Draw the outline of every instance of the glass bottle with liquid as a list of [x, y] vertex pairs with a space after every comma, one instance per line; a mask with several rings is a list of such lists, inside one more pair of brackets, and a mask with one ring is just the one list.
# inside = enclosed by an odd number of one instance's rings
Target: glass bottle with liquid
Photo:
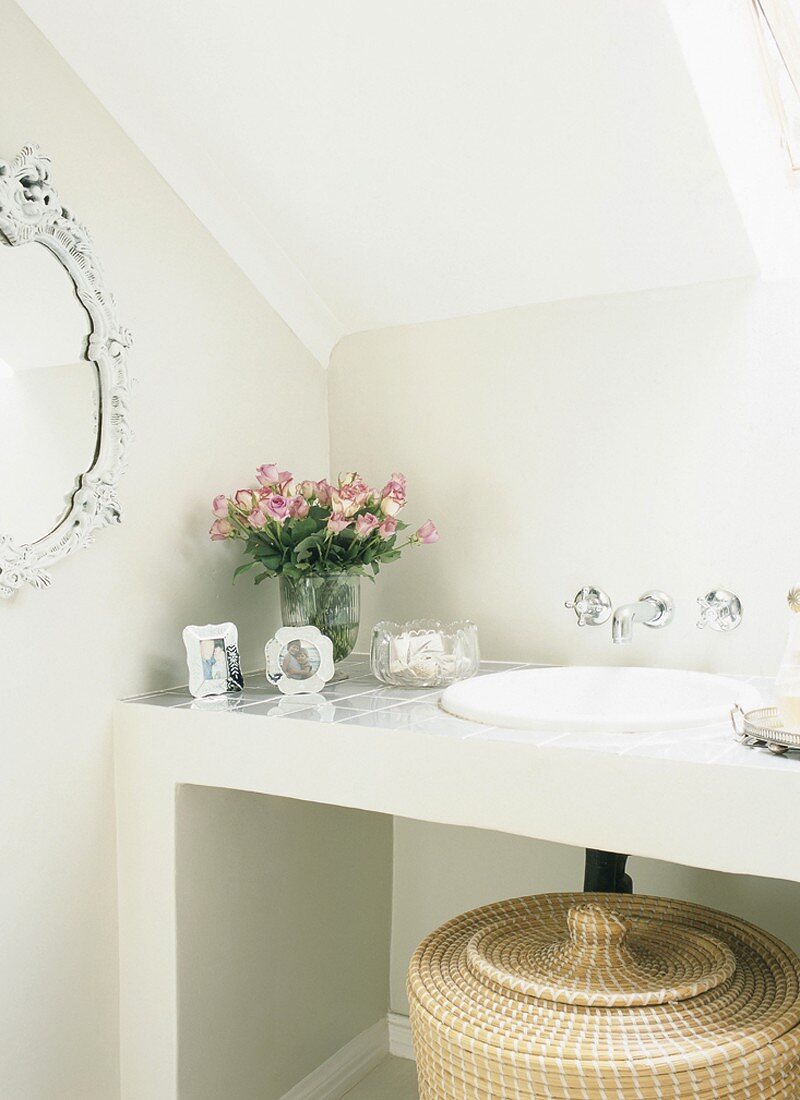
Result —
[[783, 658], [776, 681], [776, 703], [785, 729], [791, 732], [800, 734], [800, 586], [791, 590], [788, 595], [788, 603], [790, 611], [790, 625], [788, 638]]

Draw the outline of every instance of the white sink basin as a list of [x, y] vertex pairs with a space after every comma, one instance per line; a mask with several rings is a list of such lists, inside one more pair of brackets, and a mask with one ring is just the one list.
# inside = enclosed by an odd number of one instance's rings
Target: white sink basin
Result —
[[631, 667], [561, 667], [512, 671], [475, 678], [453, 685], [444, 692], [440, 705], [453, 715], [494, 726], [536, 730], [631, 733], [705, 726], [728, 720], [731, 708], [738, 703], [746, 710], [762, 705], [759, 693], [742, 682], [717, 675], [688, 671]]

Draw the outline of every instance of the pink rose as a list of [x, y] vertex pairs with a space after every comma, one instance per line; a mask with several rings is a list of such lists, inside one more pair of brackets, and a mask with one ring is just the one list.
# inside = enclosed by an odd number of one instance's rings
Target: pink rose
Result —
[[362, 538], [368, 537], [378, 527], [380, 522], [376, 516], [369, 513], [358, 516], [355, 522], [355, 530], [358, 536]]
[[357, 473], [352, 473], [340, 478], [340, 488], [331, 490], [331, 506], [336, 512], [340, 512], [347, 517], [351, 517], [364, 507], [369, 496], [372, 491]]
[[397, 533], [397, 520], [391, 516], [386, 516], [378, 529], [378, 532], [382, 539], [387, 539]]
[[329, 518], [327, 524], [327, 531], [332, 534], [337, 534], [351, 525], [352, 520], [346, 518], [341, 514], [334, 513]]
[[281, 487], [282, 491], [284, 487], [290, 485], [293, 481], [293, 475], [288, 471], [280, 471], [276, 464], [271, 463], [262, 465], [257, 469], [256, 474], [257, 479], [261, 485], [267, 488]]
[[393, 473], [383, 490], [381, 496], [381, 511], [386, 516], [394, 516], [399, 512], [406, 502], [406, 477], [400, 473]]
[[339, 474], [338, 484], [340, 489], [344, 489], [352, 486], [358, 489], [366, 489], [367, 487], [361, 475], [356, 472], [349, 472], [344, 474]]
[[437, 542], [440, 537], [439, 533], [432, 520], [428, 519], [415, 533], [414, 540], [422, 544], [431, 544]]
[[209, 533], [212, 540], [217, 541], [228, 539], [234, 535], [234, 529], [232, 523], [227, 518], [217, 518], [211, 526]]
[[364, 500], [360, 494], [354, 495], [345, 490], [343, 491], [332, 489], [330, 495], [330, 506], [335, 513], [344, 515], [347, 519], [353, 517], [358, 510], [363, 506]]
[[265, 500], [262, 500], [260, 507], [264, 511], [270, 516], [281, 523], [289, 516], [288, 503], [286, 498], [278, 494], [273, 494]]
[[212, 513], [217, 517], [227, 519], [228, 517], [228, 500], [226, 496], [221, 494], [214, 497], [212, 504]]
[[291, 517], [300, 518], [305, 518], [309, 513], [309, 502], [301, 495], [295, 495], [287, 501], [288, 512]]
[[326, 507], [330, 505], [332, 486], [325, 478], [315, 483], [315, 490], [318, 501], [321, 506]]
[[407, 479], [405, 475], [401, 473], [396, 472], [392, 474], [383, 491], [383, 495], [390, 493], [397, 492], [401, 494], [404, 498], [407, 485]]
[[256, 493], [250, 489], [239, 489], [234, 496], [234, 501], [237, 508], [242, 511], [249, 514], [258, 504], [258, 498]]
[[256, 477], [260, 484], [268, 488], [274, 486], [279, 482], [281, 475], [276, 464], [265, 464], [259, 467], [256, 472]]
[[304, 480], [297, 484], [297, 493], [309, 502], [316, 495], [317, 487], [317, 483], [312, 480]]
[[248, 521], [251, 527], [255, 529], [260, 529], [264, 527], [267, 521], [267, 516], [262, 512], [260, 508], [255, 508], [248, 516]]

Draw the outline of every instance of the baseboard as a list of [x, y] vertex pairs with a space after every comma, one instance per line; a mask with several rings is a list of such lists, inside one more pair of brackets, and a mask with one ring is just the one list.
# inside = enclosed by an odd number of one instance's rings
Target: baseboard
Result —
[[339, 1100], [379, 1064], [389, 1053], [387, 1020], [383, 1019], [353, 1039], [283, 1096], [282, 1100]]
[[393, 1056], [415, 1060], [412, 1041], [410, 1022], [408, 1017], [395, 1013], [389, 1012], [387, 1019], [388, 1023], [389, 1051]]

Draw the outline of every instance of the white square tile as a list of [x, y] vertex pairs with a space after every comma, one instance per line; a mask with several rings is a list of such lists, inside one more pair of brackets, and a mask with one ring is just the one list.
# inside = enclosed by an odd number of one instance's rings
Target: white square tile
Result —
[[278, 712], [278, 716], [296, 718], [302, 720], [334, 724], [340, 723], [349, 717], [352, 717], [360, 713], [332, 703], [308, 708], [294, 712]]
[[[507, 741], [508, 743], [525, 744], [537, 747], [548, 745], [562, 737], [563, 733], [549, 731], [490, 727], [485, 726], [474, 735], [478, 738], [493, 741]], [[468, 723], [472, 726], [479, 724], [473, 723]]]
[[379, 697], [370, 692], [344, 697], [334, 697], [330, 700], [340, 706], [348, 708], [353, 711], [362, 712], [382, 710], [402, 706], [401, 702], [397, 701], [393, 703], [385, 697]]
[[274, 698], [267, 698], [257, 702], [249, 701], [245, 706], [241, 708], [241, 713], [249, 715], [259, 714], [264, 715], [271, 714], [274, 709], [279, 705], [280, 699], [276, 697]]
[[441, 694], [441, 689], [433, 688], [398, 688], [385, 685], [375, 690], [375, 695], [391, 702], [413, 701], [434, 696], [438, 698]]
[[369, 655], [356, 655], [354, 654], [337, 664], [337, 671], [349, 675], [357, 675], [370, 670], [370, 660]]
[[465, 740], [487, 735], [493, 732], [498, 732], [490, 726], [461, 719], [440, 710], [438, 715], [431, 717], [419, 726], [419, 732], [427, 735], [451, 737], [460, 740]]
[[616, 733], [607, 731], [587, 732], [566, 732], [548, 742], [548, 747], [553, 747], [574, 750], [593, 751], [604, 752], [616, 755], [633, 751], [637, 746], [647, 742], [647, 734]]
[[137, 697], [127, 701], [153, 706], [164, 707], [174, 707], [184, 705], [192, 701], [192, 697], [188, 690], [179, 692], [165, 692], [147, 696]]
[[243, 708], [239, 713], [249, 716], [255, 715], [267, 718], [273, 718], [277, 717], [322, 722], [334, 722], [341, 709], [333, 702], [313, 704], [298, 697], [281, 696], [276, 699], [266, 701]]
[[348, 682], [360, 685], [365, 684], [372, 688], [377, 688], [383, 686], [381, 681], [372, 674], [371, 670], [368, 667], [362, 670], [356, 670], [348, 674], [346, 680], [339, 682], [346, 683]]
[[337, 724], [348, 726], [354, 726], [369, 727], [382, 730], [407, 730], [418, 727], [419, 723], [414, 717], [405, 713], [403, 708], [391, 707], [382, 710], [358, 713]]
[[416, 724], [426, 723], [430, 720], [445, 715], [435, 698], [406, 702], [397, 707], [390, 708], [401, 713], [404, 721]]
[[246, 705], [272, 700], [280, 697], [280, 692], [275, 688], [270, 685], [265, 685], [264, 690], [255, 690], [252, 688], [247, 688], [241, 693]]
[[352, 680], [348, 680], [333, 684], [326, 685], [319, 694], [323, 695], [326, 698], [340, 701], [346, 698], [360, 697], [370, 693], [376, 690], [377, 685]]
[[186, 708], [197, 711], [214, 712], [238, 713], [246, 710], [247, 704], [241, 693], [197, 698], [186, 704]]

